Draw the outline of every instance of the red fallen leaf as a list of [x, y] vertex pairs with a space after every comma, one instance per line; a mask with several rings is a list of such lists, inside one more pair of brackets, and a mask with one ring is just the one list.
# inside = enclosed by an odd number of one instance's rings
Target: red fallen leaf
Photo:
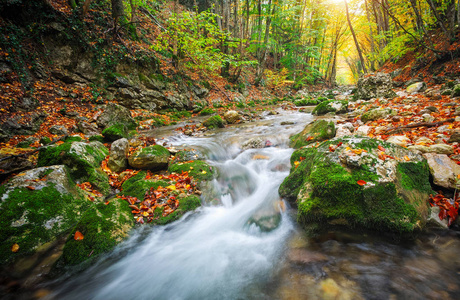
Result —
[[313, 139], [313, 136], [309, 136], [306, 140], [307, 141], [309, 141]]
[[107, 205], [111, 202], [107, 201], [106, 200], [105, 205]]
[[343, 142], [339, 142], [337, 145], [337, 148], [343, 145]]
[[26, 188], [28, 188], [30, 190], [35, 190], [36, 188], [32, 186], [26, 186]]
[[379, 150], [385, 152], [385, 148], [383, 148], [380, 144], [378, 147]]
[[74, 240], [82, 240], [84, 239], [84, 235], [79, 231], [76, 231], [74, 235]]
[[357, 183], [358, 185], [363, 186], [367, 183], [366, 181], [362, 180], [358, 180]]

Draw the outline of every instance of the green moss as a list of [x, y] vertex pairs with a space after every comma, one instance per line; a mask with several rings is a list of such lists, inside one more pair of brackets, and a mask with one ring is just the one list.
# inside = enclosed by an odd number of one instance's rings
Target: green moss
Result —
[[104, 137], [101, 135], [94, 135], [89, 137], [89, 141], [97, 141], [103, 143], [104, 141]]
[[211, 166], [205, 162], [200, 160], [196, 160], [196, 161], [180, 163], [176, 163], [169, 166], [168, 171], [172, 173], [174, 172], [180, 174], [184, 171], [184, 172], [188, 172], [190, 176], [197, 180], [211, 180], [215, 178], [216, 172], [215, 168]]
[[172, 184], [172, 182], [170, 181], [158, 180], [157, 181], [151, 180], [139, 180], [132, 182], [129, 184], [124, 183], [122, 188], [123, 188], [121, 194], [128, 196], [136, 197], [136, 198], [140, 200], [144, 200], [145, 193], [149, 191], [152, 188], [156, 190], [159, 186], [166, 187]]
[[212, 116], [205, 121], [204, 120], [203, 125], [209, 129], [219, 128], [223, 128], [224, 126], [222, 118], [218, 115], [214, 115], [216, 116]]
[[[99, 255], [107, 252], [111, 250], [121, 241], [126, 237], [128, 232], [134, 225], [134, 220], [132, 217], [131, 211], [126, 202], [120, 199], [114, 198], [109, 201], [109, 204], [101, 203], [95, 203], [91, 208], [87, 210], [77, 224], [72, 230], [64, 247], [62, 256], [60, 260], [59, 264], [70, 265], [77, 265], [90, 258], [93, 259]], [[76, 240], [73, 238], [76, 231], [80, 231], [84, 236], [83, 240]]]
[[329, 122], [325, 120], [316, 120], [314, 123], [308, 124], [302, 132], [291, 137], [290, 138], [290, 146], [296, 149], [319, 141], [323, 141], [334, 137], [336, 132], [335, 126], [333, 122]]
[[[324, 101], [317, 105], [313, 111], [312, 114], [317, 115], [323, 115], [330, 112], [337, 113], [337, 114], [344, 113], [347, 111], [348, 103], [348, 101], [338, 100], [327, 100], [329, 101]], [[338, 110], [331, 105], [334, 103], [341, 104], [341, 108]]]
[[69, 143], [75, 142], [79, 142], [83, 140], [82, 139], [80, 136], [69, 136], [65, 138], [64, 142]]
[[429, 167], [426, 161], [420, 162], [407, 162], [398, 164], [397, 171], [400, 176], [400, 180], [402, 187], [408, 190], [417, 190], [422, 192], [431, 193], [433, 192], [428, 180], [426, 179], [430, 177]]
[[215, 112], [216, 111], [211, 108], [205, 108], [200, 111], [200, 115], [203, 116], [211, 115], [215, 113]]
[[184, 162], [189, 161], [203, 159], [203, 154], [198, 151], [194, 149], [185, 149], [187, 150], [182, 150], [175, 154], [174, 157], [175, 155], [174, 163], [180, 162]]
[[22, 141], [17, 144], [16, 147], [19, 148], [28, 148], [32, 142], [30, 141], [25, 140], [27, 141]]
[[310, 106], [317, 105], [319, 102], [317, 100], [309, 99], [302, 99], [300, 100], [293, 101], [296, 106]]
[[[18, 188], [13, 190], [8, 193], [8, 198], [1, 204], [0, 217], [0, 225], [2, 229], [0, 232], [0, 263], [4, 263], [16, 257], [33, 253], [35, 248], [40, 245], [53, 240], [63, 232], [69, 230], [77, 222], [79, 211], [86, 208], [89, 202], [85, 200], [83, 196], [77, 197], [71, 194], [62, 194], [55, 189], [54, 185], [50, 185], [42, 188], [43, 189], [33, 191], [26, 188]], [[11, 252], [11, 246], [16, 242], [20, 247], [20, 251], [16, 253]], [[3, 185], [0, 189], [0, 196], [5, 193], [6, 189]], [[49, 228], [45, 230], [46, 223]], [[12, 226], [16, 221], [17, 225]]]
[[41, 136], [40, 142], [41, 144], [46, 145], [52, 142], [52, 141], [49, 137], [45, 136], [43, 136], [42, 138]]
[[153, 224], [162, 225], [175, 221], [182, 217], [186, 212], [194, 210], [201, 206], [201, 201], [199, 197], [195, 195], [191, 195], [186, 197], [179, 200], [179, 207], [172, 213], [163, 218], [162, 214], [164, 209], [162, 208], [157, 208], [154, 213], [154, 218], [159, 218], [152, 222]]
[[123, 138], [128, 138], [129, 136], [127, 127], [123, 124], [120, 123], [113, 125], [106, 128], [102, 131], [102, 134], [106, 140], [110, 142]]

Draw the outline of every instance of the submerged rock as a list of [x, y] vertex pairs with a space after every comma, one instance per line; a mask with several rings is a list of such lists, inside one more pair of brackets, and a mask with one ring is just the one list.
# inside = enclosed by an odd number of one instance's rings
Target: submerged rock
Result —
[[366, 228], [384, 232], [410, 233], [423, 227], [426, 221], [429, 209], [427, 205], [427, 200], [432, 192], [429, 182], [429, 169], [425, 159], [421, 156], [396, 145], [364, 137], [353, 137], [329, 140], [316, 147], [308, 147], [297, 150], [292, 154], [291, 161], [292, 168], [290, 174], [280, 186], [279, 192], [282, 197], [298, 204], [298, 221], [311, 230], [326, 225], [338, 225], [356, 228]]

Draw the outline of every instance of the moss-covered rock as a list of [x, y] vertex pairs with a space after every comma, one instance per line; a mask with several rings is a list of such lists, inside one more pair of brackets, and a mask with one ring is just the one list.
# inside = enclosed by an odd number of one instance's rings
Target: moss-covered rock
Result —
[[316, 120], [306, 126], [302, 132], [291, 137], [290, 138], [290, 147], [296, 148], [296, 149], [315, 142], [322, 141], [335, 137], [336, 130], [335, 126], [333, 122], [329, 122], [325, 120]]
[[[110, 251], [119, 243], [127, 237], [129, 232], [135, 224], [131, 211], [126, 201], [117, 198], [109, 199], [108, 204], [103, 202], [95, 203], [91, 203], [91, 207], [85, 211], [79, 221], [72, 229], [63, 249], [63, 253], [57, 264], [57, 267], [63, 266], [76, 265], [81, 263], [91, 258], [91, 260], [103, 253]], [[81, 240], [75, 240], [74, 235], [77, 230], [85, 237]]]
[[196, 195], [189, 195], [179, 200], [180, 202], [179, 207], [171, 213], [166, 216], [163, 216], [163, 212], [164, 208], [159, 208], [155, 210], [154, 214], [157, 219], [151, 223], [158, 225], [163, 225], [177, 220], [185, 214], [186, 212], [194, 210], [201, 206], [201, 202], [200, 198]]
[[298, 99], [300, 100], [295, 100], [294, 103], [297, 106], [312, 106], [317, 105], [320, 101], [312, 99]]
[[128, 109], [122, 106], [112, 103], [108, 103], [105, 107], [101, 115], [98, 117], [97, 122], [98, 126], [102, 128], [106, 128], [113, 125], [118, 124], [124, 124], [128, 130], [132, 130], [136, 129], [137, 125], [136, 121], [132, 118], [131, 113]]
[[458, 84], [454, 86], [452, 90], [451, 95], [452, 97], [456, 97], [460, 96], [460, 84]]
[[335, 113], [337, 114], [346, 113], [348, 108], [348, 101], [340, 100], [331, 100], [327, 101], [324, 101], [317, 105], [313, 111], [312, 114], [317, 115], [324, 115], [328, 113]]
[[219, 115], [216, 115], [212, 116], [205, 121], [204, 120], [203, 125], [209, 129], [219, 128], [223, 128], [224, 126], [224, 124], [222, 119]]
[[[298, 221], [307, 228], [314, 228], [340, 225], [360, 229], [370, 229], [384, 232], [411, 233], [424, 227], [429, 211], [427, 202], [431, 189], [429, 182], [429, 170], [425, 159], [421, 156], [398, 146], [381, 141], [364, 137], [345, 137], [324, 142], [318, 147], [309, 147], [300, 149], [294, 152], [291, 158], [292, 169], [290, 174], [281, 185], [279, 191], [281, 196], [291, 201], [296, 201], [298, 205]], [[384, 147], [385, 151], [381, 151], [378, 146]], [[331, 151], [331, 147], [336, 151]]]
[[[53, 241], [67, 232], [75, 225], [80, 216], [80, 212], [88, 208], [91, 202], [87, 200], [82, 192], [70, 178], [68, 168], [62, 165], [58, 165], [29, 170], [14, 177], [0, 187], [0, 225], [2, 229], [0, 233], [0, 264], [22, 256], [32, 254], [42, 246]], [[19, 244], [19, 251], [15, 253], [10, 250], [13, 244]]]
[[138, 149], [132, 154], [128, 157], [128, 161], [130, 166], [135, 168], [142, 169], [159, 170], [166, 169], [168, 165], [168, 161], [170, 154], [168, 150], [162, 146], [158, 145], [153, 145], [155, 146], [150, 146]]
[[100, 166], [102, 162], [108, 154], [108, 150], [101, 142], [92, 142], [88, 143], [80, 142], [69, 142], [40, 149], [37, 164], [39, 167], [63, 164], [69, 168], [73, 179], [82, 182], [88, 181], [100, 191], [105, 194], [109, 193], [110, 189], [107, 175], [102, 170]]
[[390, 74], [387, 74], [382, 72], [380, 73], [373, 74], [370, 76], [363, 76], [358, 80], [357, 85], [357, 89], [355, 94], [358, 99], [371, 100], [369, 99], [382, 97], [387, 98], [393, 98], [397, 96], [395, 92], [392, 90], [393, 84]]
[[387, 109], [377, 108], [376, 109], [372, 109], [368, 111], [361, 116], [361, 121], [365, 123], [369, 121], [374, 121], [379, 119], [383, 119], [391, 115], [396, 115], [396, 111], [391, 109]]
[[173, 163], [182, 162], [197, 160], [202, 160], [204, 159], [204, 155], [199, 151], [195, 149], [183, 149], [185, 150], [181, 150], [174, 155], [174, 158]]
[[102, 131], [102, 134], [107, 141], [112, 142], [118, 140], [118, 139], [127, 138], [129, 137], [128, 130], [128, 129], [125, 125], [125, 124], [118, 123], [113, 125], [109, 126]]
[[176, 173], [180, 174], [183, 172], [188, 172], [189, 176], [190, 176], [197, 180], [206, 180], [208, 181], [214, 179], [216, 176], [216, 169], [205, 162], [200, 160], [194, 160], [196, 161], [184, 162], [180, 162], [169, 165], [168, 171], [172, 173]]

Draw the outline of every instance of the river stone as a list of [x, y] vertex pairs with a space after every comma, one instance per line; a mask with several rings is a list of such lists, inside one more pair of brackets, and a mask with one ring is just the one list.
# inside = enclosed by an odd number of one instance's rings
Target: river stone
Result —
[[389, 74], [383, 73], [378, 73], [370, 76], [363, 77], [359, 78], [357, 85], [357, 89], [355, 94], [358, 99], [369, 100], [373, 98], [392, 98], [396, 97], [396, 93], [392, 90], [393, 84], [392, 80]]
[[460, 188], [460, 184], [457, 184], [458, 180], [457, 176], [460, 174], [460, 166], [458, 165], [445, 154], [427, 153], [423, 155], [427, 160], [430, 170], [431, 175], [433, 176], [433, 182], [437, 185], [445, 188], [452, 189]]
[[363, 126], [359, 126], [355, 132], [356, 136], [357, 135], [367, 136], [372, 128], [371, 126], [361, 125]]
[[412, 93], [416, 93], [421, 92], [425, 89], [426, 89], [426, 83], [424, 82], [418, 82], [410, 85], [406, 88], [406, 92], [410, 94]]
[[453, 146], [446, 144], [435, 144], [428, 147], [429, 148], [429, 152], [431, 152], [439, 154], [452, 154], [454, 153], [454, 149]]
[[448, 141], [448, 143], [460, 142], [460, 131], [455, 131], [450, 137]]
[[73, 142], [69, 141], [61, 145], [55, 145], [40, 149], [37, 164], [39, 166], [47, 166], [61, 164], [66, 165], [70, 170], [72, 177], [79, 182], [83, 182], [88, 181], [105, 195], [110, 191], [107, 174], [101, 169], [101, 164], [102, 162], [108, 154], [108, 150], [102, 143], [95, 141], [89, 143], [81, 142]]
[[408, 137], [404, 136], [390, 136], [387, 140], [387, 142], [398, 145], [403, 147], [407, 146], [407, 145], [410, 141], [410, 139]]
[[456, 97], [460, 96], [460, 84], [456, 84], [453, 88], [451, 94], [452, 97]]
[[[41, 246], [52, 241], [72, 228], [78, 219], [80, 212], [85, 210], [91, 202], [86, 199], [81, 191], [70, 178], [69, 170], [64, 165], [55, 165], [55, 166], [36, 168], [20, 174], [12, 178], [0, 187], [0, 225], [2, 229], [0, 233], [0, 262], [3, 263], [21, 256], [31, 254], [40, 249]], [[10, 249], [16, 242], [19, 246], [19, 251], [15, 254]]]
[[254, 137], [256, 138], [251, 138], [243, 143], [241, 146], [241, 149], [244, 150], [253, 149], [257, 149], [264, 148], [265, 146], [265, 140], [259, 137]]
[[54, 125], [49, 128], [49, 133], [56, 135], [66, 135], [68, 134], [68, 130], [64, 126], [60, 125]]
[[431, 144], [435, 143], [429, 138], [425, 137], [419, 137], [416, 141], [415, 139], [415, 144], [418, 145], [422, 145]]
[[168, 168], [168, 161], [170, 154], [168, 150], [162, 146], [158, 145], [153, 145], [155, 146], [150, 146], [138, 149], [132, 154], [128, 158], [129, 166], [140, 169], [161, 170]]
[[230, 124], [234, 124], [241, 120], [240, 116], [237, 111], [231, 110], [233, 111], [227, 111], [224, 115], [224, 119]]
[[127, 168], [128, 164], [127, 159], [129, 144], [128, 140], [126, 138], [122, 138], [112, 143], [110, 150], [110, 154], [108, 162], [108, 167], [114, 172], [118, 173], [122, 171]]
[[427, 227], [439, 228], [444, 229], [448, 229], [448, 227], [449, 227], [447, 218], [444, 218], [442, 221], [439, 217], [440, 209], [438, 206], [434, 206], [432, 207], [431, 208], [431, 212], [429, 217], [427, 221]]
[[108, 103], [105, 107], [101, 115], [97, 119], [97, 125], [102, 128], [106, 128], [113, 125], [118, 124], [124, 124], [129, 130], [135, 129], [137, 125], [136, 121], [132, 118], [131, 113], [128, 109], [122, 106], [112, 103]]
[[384, 119], [391, 115], [395, 115], [397, 113], [391, 109], [387, 109], [377, 108], [375, 109], [369, 110], [368, 112], [364, 113], [361, 117], [361, 121], [365, 123], [369, 121], [373, 121], [381, 119]]
[[[0, 169], [3, 171], [0, 171], [1, 175], [9, 174], [23, 170], [27, 169], [31, 169], [34, 165], [33, 159], [29, 155], [29, 157], [16, 156], [20, 154], [16, 148], [10, 148], [4, 147], [0, 149], [0, 159], [4, 159], [0, 161]], [[9, 157], [9, 159], [5, 158]]]
[[[298, 221], [309, 230], [313, 230], [330, 226], [342, 226], [371, 229], [384, 232], [411, 233], [423, 227], [428, 216], [428, 208], [426, 201], [432, 192], [429, 180], [429, 169], [425, 159], [420, 155], [393, 144], [371, 138], [354, 136], [326, 141], [317, 147], [309, 146], [296, 150], [291, 157], [291, 163], [292, 167], [290, 175], [284, 180], [279, 189], [281, 197], [298, 204]], [[386, 155], [399, 159], [387, 158], [383, 161], [379, 156], [381, 151], [378, 146], [384, 147]], [[407, 156], [408, 161], [402, 158]], [[336, 151], [331, 151], [331, 146]]]
[[95, 124], [86, 122], [87, 121], [81, 121], [77, 123], [77, 126], [78, 130], [87, 136], [99, 135], [100, 134], [100, 130], [98, 128]]
[[430, 123], [434, 121], [436, 119], [428, 113], [426, 113], [422, 115], [423, 121], [424, 122]]
[[351, 136], [352, 134], [352, 133], [349, 129], [349, 128], [342, 125], [338, 125], [337, 128], [335, 137], [339, 138], [342, 137], [347, 136]]
[[317, 120], [313, 122], [306, 125], [302, 132], [290, 137], [290, 144], [289, 142], [290, 147], [296, 148], [296, 149], [315, 142], [322, 141], [329, 139], [334, 137], [336, 133], [335, 123], [331, 121], [321, 120]]
[[315, 108], [312, 112], [313, 115], [324, 115], [328, 113], [332, 113], [341, 114], [346, 113], [348, 109], [348, 101], [332, 100], [328, 100], [330, 101], [324, 101], [319, 104]]

